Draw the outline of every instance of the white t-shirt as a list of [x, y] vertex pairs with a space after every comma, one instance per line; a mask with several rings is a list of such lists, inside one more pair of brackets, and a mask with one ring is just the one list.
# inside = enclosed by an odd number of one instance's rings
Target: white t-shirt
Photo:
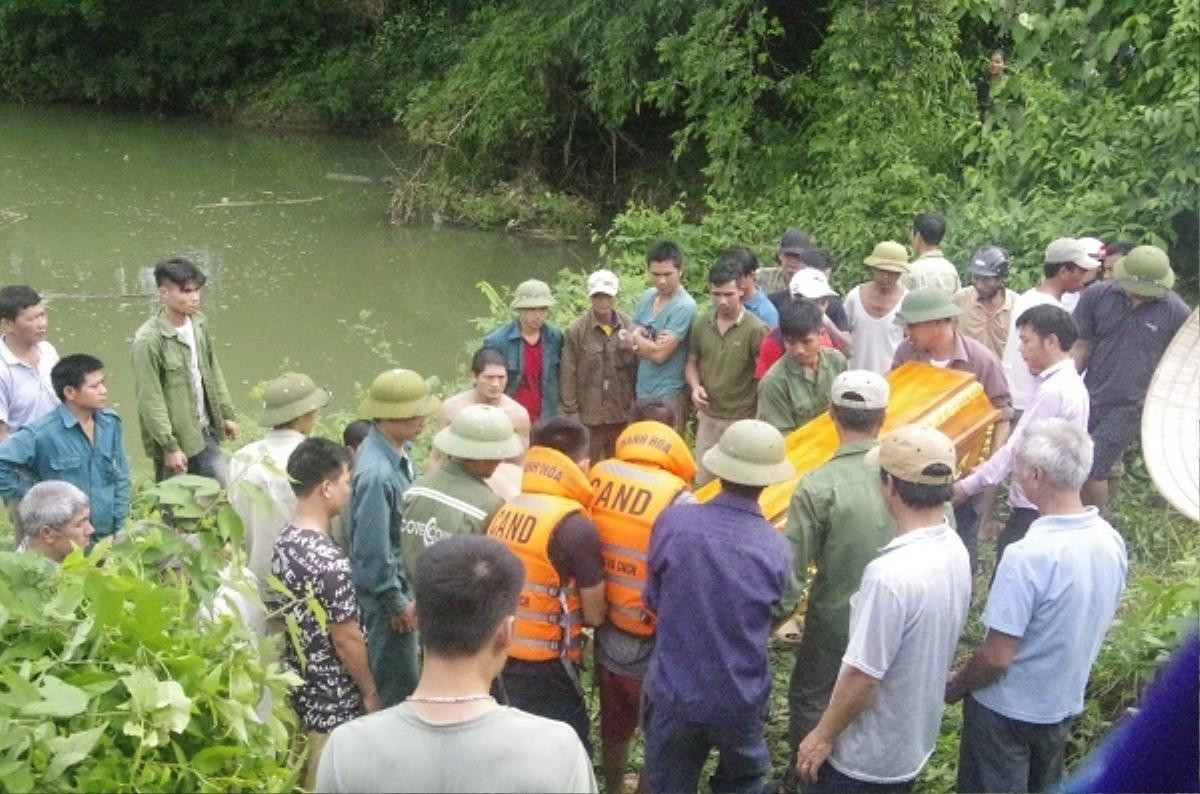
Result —
[[854, 353], [847, 362], [850, 369], [866, 369], [881, 375], [886, 374], [892, 367], [892, 362], [895, 351], [904, 338], [904, 328], [894, 322], [906, 290], [902, 289], [900, 299], [886, 316], [877, 318], [868, 313], [863, 305], [860, 293], [861, 286], [856, 286], [848, 294], [843, 304], [852, 334]]
[[1021, 412], [1027, 408], [1034, 390], [1035, 380], [1019, 352], [1019, 342], [1016, 321], [1025, 311], [1036, 306], [1046, 304], [1062, 306], [1053, 296], [1036, 288], [1032, 288], [1016, 298], [1011, 315], [1010, 326], [1002, 360], [1002, 365], [1009, 385], [1013, 409]]
[[323, 792], [597, 792], [592, 766], [578, 737], [567, 724], [502, 706], [473, 719], [457, 723], [437, 724], [424, 721], [408, 703], [403, 703], [340, 725], [330, 735], [319, 761], [315, 791]]
[[856, 779], [876, 783], [904, 782], [915, 777], [931, 755], [939, 733], [946, 679], [970, 604], [971, 578], [967, 551], [956, 532], [947, 523], [898, 535], [865, 568], [860, 588], [851, 599], [850, 635], [843, 663], [879, 680], [873, 700], [835, 741], [829, 761], [838, 771]]
[[180, 340], [188, 346], [190, 353], [188, 361], [195, 399], [196, 413], [201, 428], [207, 428], [209, 424], [205, 404], [202, 378], [198, 362], [198, 355], [194, 325], [189, 316], [183, 325], [176, 328]]

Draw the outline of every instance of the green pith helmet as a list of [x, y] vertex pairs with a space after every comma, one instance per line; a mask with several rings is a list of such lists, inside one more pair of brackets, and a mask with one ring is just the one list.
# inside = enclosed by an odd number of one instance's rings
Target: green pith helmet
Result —
[[937, 287], [927, 287], [909, 291], [903, 298], [900, 309], [897, 313], [894, 322], [900, 325], [909, 325], [937, 320], [953, 318], [961, 314], [961, 310], [953, 301], [949, 293]]
[[868, 266], [891, 272], [904, 273], [908, 272], [908, 262], [907, 251], [903, 245], [893, 241], [885, 241], [877, 244], [870, 255], [862, 261]]
[[440, 407], [440, 400], [430, 394], [423, 378], [415, 371], [404, 369], [393, 369], [384, 372], [376, 377], [369, 388], [367, 396], [359, 406], [359, 415], [369, 419], [404, 419], [431, 414]]
[[1119, 286], [1127, 292], [1143, 297], [1153, 298], [1160, 297], [1173, 287], [1175, 276], [1167, 255], [1162, 249], [1151, 245], [1142, 245], [1134, 248], [1127, 254], [1116, 262], [1114, 269], [1114, 277]]
[[442, 429], [434, 436], [433, 446], [448, 456], [468, 460], [503, 460], [519, 456], [525, 447], [520, 437], [515, 431], [511, 420], [503, 410], [491, 405], [478, 404], [465, 407], [455, 416], [450, 425]]
[[513, 310], [533, 308], [547, 308], [554, 305], [554, 300], [549, 287], [545, 282], [535, 279], [531, 279], [520, 283], [516, 289], [513, 301], [510, 306]]
[[795, 470], [786, 458], [786, 446], [782, 434], [773, 426], [758, 420], [747, 419], [734, 422], [723, 434], [717, 444], [704, 453], [703, 462], [705, 468], [715, 476], [733, 483], [754, 486], [764, 486], [787, 480], [795, 476]]
[[312, 411], [324, 407], [330, 400], [329, 392], [317, 386], [308, 375], [297, 373], [285, 373], [266, 384], [263, 396], [263, 408], [259, 420], [262, 427], [273, 428], [285, 424]]

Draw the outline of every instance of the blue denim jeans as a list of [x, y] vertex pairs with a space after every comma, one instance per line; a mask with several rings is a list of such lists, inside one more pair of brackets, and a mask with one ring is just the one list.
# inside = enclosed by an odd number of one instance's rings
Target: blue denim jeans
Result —
[[[205, 447], [195, 455], [187, 459], [187, 473], [216, 479], [224, 488], [227, 484], [228, 478], [228, 461], [220, 447], [215, 431], [210, 428], [204, 431]], [[156, 482], [173, 477], [173, 473], [166, 470], [163, 460], [159, 458], [154, 461]]]
[[765, 777], [771, 766], [764, 734], [764, 715], [760, 714], [714, 722], [696, 722], [681, 718], [647, 700], [644, 713], [645, 735], [645, 765], [651, 792], [696, 792], [700, 774], [710, 751], [715, 748], [719, 755], [718, 765], [710, 780], [710, 789], [715, 792], [744, 792], [748, 794], [759, 794], [763, 789]]

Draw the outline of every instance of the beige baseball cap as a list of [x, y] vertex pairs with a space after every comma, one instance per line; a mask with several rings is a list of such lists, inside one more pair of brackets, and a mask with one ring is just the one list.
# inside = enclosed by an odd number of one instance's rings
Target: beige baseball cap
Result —
[[1101, 266], [1101, 262], [1089, 256], [1082, 241], [1069, 237], [1063, 237], [1053, 241], [1047, 246], [1044, 256], [1044, 263], [1070, 263], [1086, 270], [1093, 270]]
[[[953, 442], [944, 434], [934, 428], [924, 425], [911, 424], [900, 427], [882, 439], [881, 443], [866, 454], [864, 461], [869, 465], [876, 465], [893, 476], [912, 483], [932, 485], [946, 485], [954, 483], [957, 453]], [[938, 464], [947, 468], [945, 473], [927, 472], [929, 468]]]
[[619, 279], [612, 271], [605, 269], [601, 269], [592, 273], [588, 276], [586, 285], [587, 289], [587, 295], [590, 297], [596, 294], [602, 294], [612, 296], [617, 296], [619, 288]]
[[835, 405], [848, 408], [879, 409], [886, 408], [890, 394], [889, 383], [881, 376], [869, 370], [847, 370], [836, 376], [833, 382], [831, 392], [831, 402]]

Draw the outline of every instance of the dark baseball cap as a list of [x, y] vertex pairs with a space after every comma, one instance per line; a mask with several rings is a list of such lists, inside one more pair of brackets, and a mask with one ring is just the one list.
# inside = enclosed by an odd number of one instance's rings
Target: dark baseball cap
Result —
[[810, 240], [807, 233], [797, 228], [788, 228], [782, 235], [779, 245], [779, 253], [784, 254], [795, 255], [800, 253], [805, 249], [811, 246]]

